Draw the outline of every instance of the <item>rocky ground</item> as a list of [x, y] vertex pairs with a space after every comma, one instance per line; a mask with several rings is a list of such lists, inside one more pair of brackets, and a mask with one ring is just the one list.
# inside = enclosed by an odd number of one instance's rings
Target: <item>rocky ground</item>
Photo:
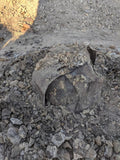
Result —
[[[120, 160], [120, 47], [119, 43], [120, 37], [120, 33], [119, 29], [120, 25], [119, 8], [120, 4], [119, 0], [105, 0], [101, 1], [91, 0], [81, 1], [67, 0], [40, 0], [39, 5], [38, 14], [32, 28], [26, 34], [0, 51], [0, 160], [80, 160]], [[0, 48], [12, 35], [2, 26], [0, 26]]]
[[64, 53], [73, 51], [80, 52], [87, 46], [81, 46], [74, 44], [65, 46], [63, 45], [49, 48], [45, 48], [35, 53], [28, 54], [14, 60], [3, 66], [4, 67], [4, 71], [0, 78], [0, 113], [1, 117], [0, 130], [0, 159], [27, 159], [53, 159], [68, 160], [72, 159], [76, 160], [81, 159], [88, 159], [92, 160], [97, 159], [107, 159], [116, 160], [120, 159], [120, 135], [119, 137], [120, 129], [120, 117], [119, 119], [120, 112], [119, 107], [120, 109], [120, 57], [119, 48], [115, 48], [114, 46], [110, 46], [110, 48], [105, 48], [102, 46], [95, 47], [96, 55], [95, 64], [90, 66], [95, 69], [95, 74], [100, 75], [104, 78], [104, 83], [103, 85], [100, 99], [102, 100], [100, 104], [96, 103], [91, 106], [83, 108], [78, 112], [75, 112], [64, 105], [51, 105], [49, 104], [45, 106], [41, 103], [39, 92], [34, 89], [32, 80], [33, 76], [32, 76], [36, 69], [36, 64], [48, 54], [58, 53], [64, 50]]

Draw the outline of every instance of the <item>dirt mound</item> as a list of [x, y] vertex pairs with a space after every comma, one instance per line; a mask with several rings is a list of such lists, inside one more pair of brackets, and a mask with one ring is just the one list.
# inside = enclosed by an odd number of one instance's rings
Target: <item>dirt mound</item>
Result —
[[[32, 77], [33, 73], [36, 72], [36, 67], [40, 68], [37, 63], [44, 62], [45, 55], [62, 53], [69, 53], [70, 56], [75, 53], [83, 53], [83, 49], [88, 47], [79, 45], [71, 44], [47, 48], [45, 48], [35, 53], [28, 54], [16, 59], [4, 66], [4, 71], [1, 76], [0, 85], [0, 113], [1, 117], [0, 130], [0, 155], [2, 160], [6, 157], [11, 160], [14, 159], [56, 159], [70, 160], [74, 159], [77, 160], [81, 158], [86, 159], [119, 158], [120, 146], [119, 136], [120, 130], [120, 125], [119, 127], [120, 119], [119, 117], [120, 113], [119, 109], [120, 101], [120, 74], [119, 70], [120, 66], [120, 59], [119, 48], [94, 47], [89, 47], [94, 51], [96, 51], [96, 58], [94, 64], [88, 60], [87, 70], [84, 69], [85, 64], [82, 64], [82, 58], [79, 64], [80, 66], [80, 73], [76, 71], [77, 75], [83, 75], [81, 81], [78, 80], [79, 84], [86, 84], [94, 77], [88, 76], [92, 72], [85, 72], [92, 67], [93, 76], [94, 75], [99, 77], [101, 74], [104, 79], [101, 93], [99, 85], [92, 85], [87, 95], [87, 99], [86, 100], [83, 93], [85, 90], [82, 91], [81, 95], [85, 106], [90, 101], [95, 103], [87, 106], [87, 108], [81, 108], [82, 100], [78, 105], [80, 108], [78, 112], [75, 112], [69, 108], [70, 104], [66, 105], [66, 101], [62, 101], [62, 99], [67, 97], [69, 89], [62, 92], [64, 96], [55, 95], [54, 99], [50, 99], [53, 88], [57, 86], [56, 90], [61, 90], [58, 85], [61, 81], [69, 87], [74, 79], [68, 79], [72, 82], [69, 84], [65, 77], [58, 80], [50, 86], [48, 93], [48, 100], [53, 103], [56, 98], [57, 103], [43, 105], [40, 97], [41, 95], [39, 88], [33, 88]], [[99, 103], [94, 98], [94, 87], [96, 88], [97, 94], [100, 93], [101, 102]], [[44, 82], [38, 85], [41, 89]], [[43, 63], [43, 68], [49, 64]], [[71, 98], [73, 91], [67, 98]], [[86, 49], [86, 54], [90, 57], [88, 52]], [[68, 69], [63, 70], [69, 72], [69, 64]], [[77, 99], [73, 102], [77, 103]], [[86, 81], [84, 81], [86, 76]]]

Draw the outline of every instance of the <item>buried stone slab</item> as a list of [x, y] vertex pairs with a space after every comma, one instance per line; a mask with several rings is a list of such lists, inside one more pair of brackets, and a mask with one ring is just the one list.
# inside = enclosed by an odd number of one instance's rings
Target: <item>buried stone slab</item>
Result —
[[43, 105], [47, 105], [49, 103], [53, 105], [64, 105], [74, 111], [78, 112], [95, 104], [100, 103], [101, 97], [101, 90], [103, 82], [103, 78], [99, 75], [99, 76], [94, 72], [89, 55], [87, 49], [85, 51], [85, 49], [80, 51], [73, 53], [75, 52], [70, 52], [58, 53], [54, 54], [50, 53], [44, 58], [39, 61], [36, 65], [35, 71], [33, 73], [32, 78], [32, 82], [33, 86], [38, 93], [39, 93], [41, 101]]

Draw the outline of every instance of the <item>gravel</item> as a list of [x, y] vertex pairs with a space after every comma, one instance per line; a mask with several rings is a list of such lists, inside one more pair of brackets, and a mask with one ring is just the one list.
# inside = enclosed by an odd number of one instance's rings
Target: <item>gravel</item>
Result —
[[[111, 159], [119, 159], [120, 148], [119, 145], [119, 133], [120, 129], [119, 124], [120, 121], [119, 116], [119, 100], [120, 96], [119, 91], [120, 85], [119, 76], [119, 65], [120, 59], [118, 58], [115, 64], [114, 58], [108, 57], [108, 53], [115, 51], [117, 55], [117, 48], [113, 49], [99, 46], [89, 46], [92, 50], [96, 51], [96, 55], [95, 64], [93, 65], [87, 52], [87, 47], [84, 45], [68, 44], [70, 45], [62, 45], [54, 47], [42, 49], [35, 54], [31, 53], [20, 57], [9, 62], [6, 66], [0, 82], [0, 107], [1, 105], [0, 139], [1, 149], [0, 153], [1, 159], [7, 158], [11, 160], [16, 159], [54, 159], [56, 158], [66, 160], [73, 160], [83, 159], [88, 160]], [[100, 102], [93, 103], [93, 106], [86, 107], [82, 107], [82, 109], [77, 112], [70, 108], [65, 104], [61, 104], [55, 105], [48, 103], [44, 106], [41, 100], [39, 90], [32, 84], [32, 77], [38, 63], [46, 57], [46, 54], [57, 54], [62, 52], [64, 49], [64, 53], [74, 52], [79, 53], [85, 51], [83, 55], [86, 54], [88, 59], [82, 58], [80, 65], [84, 65], [84, 63], [89, 63], [89, 67], [86, 68], [93, 67], [92, 74], [103, 78], [104, 79], [103, 84], [99, 98], [100, 98]], [[83, 75], [79, 82], [87, 85], [91, 78], [88, 74], [92, 73], [90, 72], [86, 74], [86, 70], [81, 70]], [[17, 77], [17, 84], [13, 85], [11, 82], [15, 81]], [[88, 97], [87, 101], [91, 100], [91, 94], [88, 94]], [[79, 87], [78, 85], [78, 90], [80, 95]], [[70, 79], [72, 84], [73, 79]], [[91, 86], [90, 92], [93, 88]], [[92, 91], [93, 94], [97, 93]]]

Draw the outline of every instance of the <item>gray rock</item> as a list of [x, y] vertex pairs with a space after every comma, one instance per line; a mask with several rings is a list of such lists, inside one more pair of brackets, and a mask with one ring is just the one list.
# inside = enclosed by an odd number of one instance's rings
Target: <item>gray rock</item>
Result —
[[37, 160], [39, 159], [39, 157], [38, 153], [34, 153], [33, 155], [32, 153], [32, 159]]
[[120, 154], [114, 154], [111, 158], [110, 160], [120, 160]]
[[92, 116], [95, 114], [94, 111], [95, 110], [91, 110], [89, 114]]
[[79, 130], [78, 138], [81, 140], [85, 139], [84, 138], [84, 136], [82, 132], [80, 131]]
[[114, 52], [110, 52], [110, 54], [108, 51], [107, 55], [109, 58], [114, 59], [120, 58], [120, 55]]
[[73, 154], [74, 160], [83, 159], [83, 156], [79, 154], [74, 152]]
[[120, 54], [120, 48], [117, 48], [117, 50]]
[[0, 78], [2, 78], [3, 74], [1, 72], [0, 74]]
[[18, 85], [20, 88], [24, 88], [25, 86], [24, 87], [24, 82], [19, 82]]
[[14, 127], [10, 127], [7, 132], [7, 136], [8, 138], [12, 144], [19, 144], [19, 143], [21, 139], [21, 138], [18, 133], [18, 129]]
[[53, 144], [57, 146], [58, 147], [59, 147], [66, 141], [64, 140], [69, 140], [73, 137], [69, 136], [66, 136], [64, 133], [60, 132], [56, 134], [52, 137], [52, 139], [51, 140]]
[[18, 131], [21, 138], [26, 138], [27, 132], [27, 128], [23, 125], [21, 126], [20, 127]]
[[120, 141], [117, 140], [113, 142], [114, 149], [115, 153], [119, 153], [120, 151]]
[[92, 148], [90, 148], [87, 152], [85, 158], [86, 156], [86, 160], [95, 160], [97, 155], [96, 151]]
[[[20, 153], [20, 156], [23, 157], [24, 157], [25, 153], [25, 151], [23, 149]], [[21, 159], [22, 159], [22, 158], [21, 157]]]
[[16, 70], [10, 70], [9, 73], [11, 75], [13, 75], [15, 71]]
[[[46, 102], [49, 102], [54, 105], [68, 105], [71, 109], [72, 110], [76, 109], [75, 108], [74, 104], [76, 104], [78, 100], [78, 96], [75, 88], [66, 76], [61, 76], [59, 77], [50, 84], [46, 92]], [[53, 91], [56, 90], [56, 92]]]
[[110, 158], [112, 156], [113, 152], [113, 148], [111, 146], [107, 146], [105, 147], [105, 151], [104, 155], [106, 158]]
[[19, 76], [23, 76], [21, 75], [23, 74], [21, 70], [19, 73]]
[[90, 145], [88, 144], [86, 144], [85, 149], [87, 152], [90, 148]]
[[4, 134], [0, 133], [0, 144], [3, 144], [4, 142], [3, 135]]
[[57, 151], [58, 151], [56, 146], [52, 146], [48, 145], [46, 151], [46, 152], [48, 156], [48, 157], [52, 158], [56, 158], [57, 156]]
[[24, 143], [20, 143], [19, 146], [21, 150], [24, 150], [24, 152], [28, 152], [29, 150], [28, 143], [22, 142]]
[[32, 82], [33, 86], [38, 94], [39, 92], [40, 98], [42, 103], [45, 104], [49, 103], [53, 105], [64, 105], [72, 110], [76, 112], [80, 112], [82, 110], [92, 106], [96, 103], [98, 103], [97, 104], [101, 102], [101, 89], [103, 85], [103, 78], [97, 75], [94, 71], [90, 62], [90, 58], [88, 52], [83, 46], [83, 50], [75, 52], [74, 54], [70, 52], [66, 52], [61, 55], [62, 54], [48, 54], [36, 64], [36, 67], [34, 72], [33, 73], [32, 78]]
[[79, 138], [80, 137], [78, 137], [74, 139], [73, 144], [73, 148], [76, 149], [83, 148], [81, 149], [85, 148], [86, 144], [84, 140]]
[[82, 113], [85, 115], [89, 113], [90, 113], [90, 109], [85, 109], [85, 111], [84, 109]]
[[60, 160], [71, 160], [70, 155], [70, 153], [66, 150], [63, 149], [59, 151], [59, 156]]
[[31, 147], [32, 147], [35, 141], [36, 140], [30, 137], [29, 143], [28, 146]]
[[102, 142], [101, 141], [101, 137], [99, 136], [97, 136], [95, 140], [96, 144], [99, 146], [101, 146]]
[[112, 141], [106, 141], [107, 146], [106, 144], [105, 148], [105, 152], [104, 155], [106, 158], [110, 158], [112, 156], [113, 152], [113, 146]]
[[17, 157], [20, 153], [21, 149], [19, 146], [20, 145], [17, 145], [13, 146], [11, 154], [12, 159], [13, 158]]
[[16, 86], [18, 84], [18, 80], [15, 80], [10, 82], [10, 86]]
[[11, 120], [12, 124], [17, 125], [21, 125], [23, 122], [17, 118], [10, 118], [10, 122]]
[[2, 119], [4, 120], [10, 118], [11, 111], [6, 108], [2, 110]]
[[72, 147], [69, 142], [66, 142], [63, 144], [63, 148], [68, 149], [72, 149]]
[[4, 157], [5, 159], [4, 154], [4, 150], [5, 152], [4, 148], [5, 150], [4, 145], [0, 144], [0, 160], [5, 160]]
[[45, 155], [44, 151], [42, 149], [38, 151], [39, 157], [42, 159], [44, 159]]
[[78, 137], [73, 139], [73, 150], [74, 154], [72, 155], [74, 155], [74, 159], [76, 160], [80, 158], [85, 158], [86, 151], [87, 153], [88, 151], [88, 150], [90, 146], [91, 145], [86, 144], [83, 138], [83, 135], [82, 137], [80, 133]]

